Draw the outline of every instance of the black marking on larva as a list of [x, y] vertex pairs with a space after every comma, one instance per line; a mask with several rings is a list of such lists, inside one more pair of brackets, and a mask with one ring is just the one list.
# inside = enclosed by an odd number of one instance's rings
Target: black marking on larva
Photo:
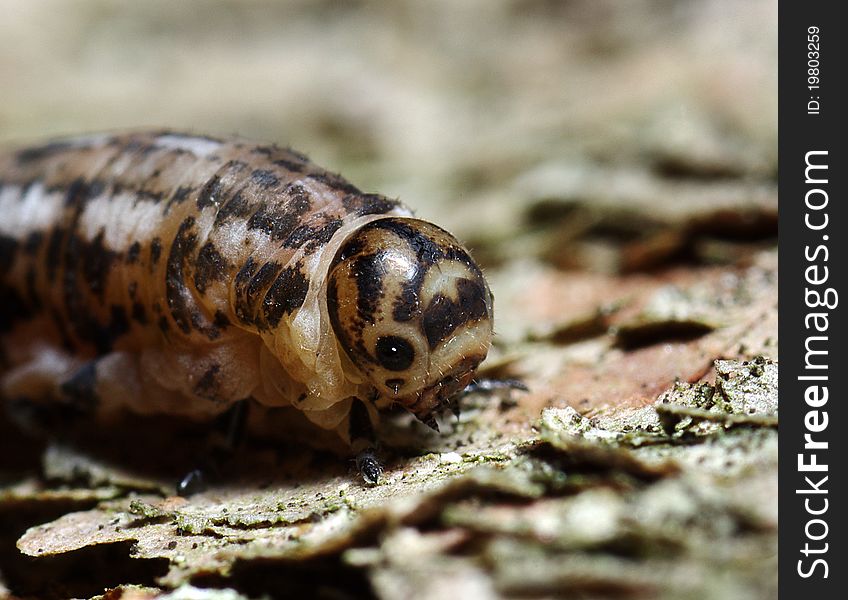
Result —
[[382, 288], [384, 271], [381, 265], [381, 253], [376, 253], [358, 256], [355, 260], [353, 266], [353, 274], [356, 280], [357, 292], [357, 312], [360, 319], [371, 324], [375, 324], [375, 313], [380, 299], [383, 294]]
[[258, 185], [264, 189], [271, 189], [279, 185], [280, 181], [278, 177], [271, 170], [257, 169], [251, 173], [251, 179]]
[[142, 325], [147, 325], [147, 317], [145, 309], [143, 305], [139, 302], [133, 302], [131, 315], [133, 320], [138, 323]]
[[275, 145], [268, 146], [256, 146], [251, 149], [251, 153], [254, 154], [263, 155], [269, 157], [275, 152], [279, 150]]
[[213, 325], [220, 330], [224, 329], [231, 324], [229, 319], [225, 312], [219, 309], [215, 312], [213, 320]]
[[110, 319], [106, 324], [102, 324], [94, 315], [87, 311], [82, 302], [72, 301], [66, 296], [65, 301], [68, 312], [68, 318], [76, 334], [83, 340], [91, 342], [94, 346], [98, 355], [109, 353], [115, 341], [129, 330], [129, 321], [123, 307], [116, 305], [110, 306]]
[[193, 188], [189, 186], [179, 186], [174, 192], [169, 199], [168, 208], [176, 204], [180, 204], [187, 200], [191, 193]]
[[[70, 233], [66, 239], [62, 277], [62, 296], [66, 313], [70, 327], [81, 339], [93, 341], [96, 334], [97, 321], [89, 314], [82, 292], [78, 289], [77, 272], [82, 255], [83, 240], [76, 235]], [[77, 209], [76, 219], [82, 209]]]
[[481, 278], [483, 278], [482, 272], [470, 256], [463, 248], [455, 246], [450, 246], [445, 249], [445, 258], [448, 260], [461, 263], [470, 269], [470, 270]]
[[437, 345], [456, 329], [457, 325], [456, 320], [462, 317], [458, 307], [448, 298], [440, 294], [434, 297], [427, 308], [423, 311], [421, 322], [422, 328], [427, 338], [430, 349], [434, 349]]
[[468, 315], [470, 320], [475, 320], [484, 318], [488, 316], [488, 309], [486, 301], [487, 289], [480, 282], [465, 278], [461, 278], [456, 281], [456, 285], [459, 298], [459, 305], [464, 314]]
[[220, 208], [224, 202], [227, 190], [222, 178], [224, 175], [237, 174], [247, 168], [247, 164], [240, 161], [230, 161], [222, 166], [217, 175], [213, 175], [201, 189], [196, 202], [197, 207], [201, 210], [209, 206], [214, 206]]
[[261, 206], [257, 212], [252, 215], [247, 224], [248, 229], [253, 230], [257, 229], [261, 230], [270, 236], [272, 240], [277, 241], [287, 238], [297, 225], [300, 216], [284, 205], [276, 205], [266, 204]]
[[86, 413], [92, 413], [95, 409], [99, 401], [96, 391], [97, 376], [96, 369], [96, 361], [90, 361], [78, 370], [67, 380], [60, 385], [60, 390], [65, 400], [70, 402], [76, 408], [81, 409]]
[[204, 294], [211, 282], [223, 280], [228, 268], [228, 262], [222, 254], [220, 253], [212, 242], [208, 242], [201, 247], [195, 263], [194, 284], [199, 293]]
[[478, 283], [464, 278], [456, 282], [458, 301], [456, 302], [440, 294], [435, 296], [422, 314], [421, 322], [423, 331], [427, 338], [429, 347], [433, 349], [446, 339], [459, 327], [467, 323], [479, 320], [487, 316], [486, 289]]
[[255, 273], [257, 269], [257, 264], [253, 257], [248, 257], [248, 259], [236, 275], [235, 282], [234, 282], [236, 286], [246, 286], [250, 279]]
[[162, 332], [167, 334], [170, 328], [170, 324], [164, 315], [159, 318], [158, 323], [159, 328]]
[[238, 191], [222, 204], [215, 217], [214, 226], [219, 226], [231, 218], [243, 218], [250, 214], [253, 207], [249, 204], [241, 191]]
[[62, 152], [72, 147], [71, 141], [55, 141], [37, 147], [24, 149], [17, 152], [15, 156], [18, 164], [22, 165], [28, 163], [45, 159]]
[[67, 321], [57, 307], [49, 307], [47, 312], [56, 329], [60, 335], [62, 343], [62, 347], [73, 352], [74, 346], [69, 335]]
[[[344, 329], [338, 319], [338, 310], [339, 306], [338, 301], [338, 288], [334, 278], [331, 277], [327, 283], [327, 301], [328, 311], [333, 331], [341, 338], [345, 338], [344, 334]], [[343, 345], [347, 347], [347, 340], [342, 339]]]
[[220, 194], [223, 185], [221, 179], [218, 175], [214, 175], [202, 188], [196, 201], [198, 209], [203, 209], [209, 206], [217, 206], [220, 201]]
[[443, 248], [410, 224], [396, 219], [383, 219], [367, 224], [363, 229], [381, 229], [390, 231], [394, 233], [409, 244], [411, 248], [415, 251], [419, 262], [429, 266], [441, 259], [445, 257]]
[[86, 182], [83, 178], [76, 178], [67, 188], [64, 202], [65, 206], [69, 206], [82, 205], [87, 195], [88, 189]]
[[311, 239], [307, 244], [307, 254], [312, 253], [329, 242], [332, 237], [341, 227], [343, 223], [341, 219], [333, 219], [314, 231]]
[[207, 336], [208, 339], [212, 340], [219, 339], [221, 332], [216, 326], [209, 324], [209, 322], [205, 315], [198, 309], [194, 308], [191, 313], [191, 323], [194, 328]]
[[399, 206], [398, 202], [377, 194], [349, 194], [342, 199], [342, 203], [344, 207], [349, 213], [353, 213], [359, 216], [370, 214], [384, 214]]
[[407, 322], [411, 320], [420, 313], [421, 307], [420, 293], [427, 270], [425, 266], [419, 264], [413, 277], [404, 284], [393, 306], [393, 311], [392, 316], [395, 321], [400, 322]]
[[116, 339], [128, 331], [130, 326], [130, 323], [125, 310], [121, 305], [112, 305], [110, 322], [106, 325], [106, 335], [109, 339], [107, 348], [110, 349]]
[[308, 163], [310, 159], [309, 159], [307, 155], [296, 150], [290, 147], [286, 147], [285, 151], [304, 163]]
[[4, 274], [10, 271], [12, 266], [14, 263], [19, 244], [17, 240], [10, 236], [0, 235], [0, 274]]
[[56, 187], [47, 189], [47, 193], [62, 192], [65, 194], [64, 205], [69, 206], [84, 207], [89, 200], [102, 194], [107, 185], [101, 180], [95, 180], [88, 182], [81, 177], [74, 180], [69, 186], [65, 187], [58, 185]]
[[29, 298], [29, 303], [34, 311], [39, 311], [42, 307], [41, 299], [36, 286], [37, 277], [37, 273], [34, 265], [30, 265], [25, 274], [25, 282], [27, 294]]
[[361, 192], [357, 187], [350, 183], [339, 175], [324, 171], [311, 173], [306, 175], [307, 178], [312, 179], [321, 183], [332, 189], [341, 191], [350, 194], [360, 194]]
[[135, 241], [128, 248], [125, 256], [125, 260], [127, 264], [133, 264], [137, 262], [140, 255], [141, 247], [141, 242]]
[[250, 277], [237, 278], [235, 286], [235, 312], [242, 321], [253, 323], [261, 327], [263, 323], [255, 317], [258, 312], [260, 299], [265, 291], [272, 283], [282, 268], [280, 263], [272, 261], [263, 265]]
[[385, 336], [378, 338], [375, 347], [375, 356], [380, 365], [391, 371], [405, 371], [411, 366], [415, 358], [415, 352], [413, 347], [406, 339], [396, 336]]
[[[36, 182], [31, 180], [30, 181], [26, 181], [19, 184], [19, 190], [16, 195], [16, 201], [21, 202], [29, 195], [31, 187]], [[63, 187], [58, 189], [59, 192], [63, 191]], [[44, 190], [50, 193], [49, 188]]]
[[304, 265], [302, 261], [298, 261], [294, 266], [289, 266], [282, 270], [268, 291], [263, 301], [263, 308], [265, 320], [271, 328], [276, 327], [284, 315], [290, 314], [302, 306], [307, 294], [309, 286], [309, 281], [303, 274]]
[[266, 289], [276, 277], [282, 268], [282, 264], [272, 261], [263, 265], [251, 280], [246, 289], [246, 294], [249, 300], [255, 299], [258, 294]]
[[161, 256], [162, 249], [162, 245], [161, 241], [159, 237], [155, 237], [151, 242], [150, 247], [150, 264], [151, 270], [156, 266]]
[[80, 239], [76, 245], [79, 258], [81, 260], [82, 274], [85, 281], [94, 295], [102, 300], [106, 289], [106, 284], [114, 262], [119, 258], [119, 254], [104, 247], [105, 228], [101, 228], [97, 235], [89, 244]]
[[260, 229], [271, 236], [272, 240], [278, 241], [289, 238], [297, 226], [301, 216], [307, 213], [311, 207], [312, 202], [309, 194], [301, 185], [288, 185], [284, 191], [285, 196], [277, 201], [262, 205], [251, 217], [248, 222], [248, 229]]
[[110, 185], [110, 196], [113, 198], [124, 192], [129, 186], [125, 182], [118, 180], [113, 180]]
[[298, 248], [309, 245], [322, 243], [315, 239], [316, 234], [321, 229], [308, 225], [300, 225], [295, 228], [285, 240], [283, 244], [284, 247], [293, 248]]
[[134, 206], [138, 206], [139, 202], [146, 201], [152, 202], [158, 204], [163, 200], [164, 196], [163, 192], [143, 188], [135, 191]]
[[0, 332], [6, 332], [11, 330], [17, 322], [30, 318], [32, 312], [32, 308], [27, 301], [22, 298], [17, 290], [0, 282], [0, 306], [2, 306], [2, 310], [0, 310]]
[[193, 190], [193, 188], [189, 186], [179, 186], [167, 201], [163, 210], [163, 215], [168, 215], [173, 206], [182, 204], [184, 202], [189, 198]]
[[291, 210], [299, 214], [305, 214], [311, 208], [311, 198], [309, 193], [302, 185], [295, 183], [291, 183], [284, 188], [283, 192], [291, 198]]
[[44, 233], [40, 231], [35, 231], [30, 233], [27, 237], [23, 247], [25, 253], [29, 256], [35, 256], [40, 248], [44, 238]]
[[98, 179], [96, 179], [89, 182], [87, 188], [87, 198], [94, 198], [99, 196], [103, 194], [107, 186], [105, 182]]
[[221, 369], [220, 364], [213, 364], [208, 368], [194, 386], [194, 393], [198, 396], [205, 399], [214, 401], [218, 399], [217, 394], [217, 389], [219, 385], [217, 381], [217, 377]]
[[305, 245], [306, 255], [311, 254], [318, 248], [327, 243], [335, 232], [340, 228], [342, 223], [340, 219], [335, 219], [321, 226], [300, 225], [293, 229], [290, 234], [283, 243], [283, 247], [294, 248], [299, 248]]
[[304, 164], [284, 159], [277, 159], [272, 161], [272, 164], [279, 166], [287, 170], [295, 173], [299, 173], [303, 172], [304, 168]]
[[234, 309], [237, 318], [244, 322], [250, 322], [249, 316], [246, 312], [242, 312], [245, 308], [240, 300], [244, 295], [244, 291], [252, 278], [258, 269], [258, 263], [250, 256], [236, 275], [234, 282], [234, 290], [236, 298]]
[[166, 268], [166, 295], [171, 315], [178, 327], [185, 333], [190, 333], [192, 326], [191, 319], [192, 315], [193, 303], [191, 292], [185, 282], [185, 265], [187, 260], [197, 244], [197, 233], [193, 231], [195, 224], [194, 217], [189, 216], [181, 224], [171, 246]]
[[334, 260], [333, 265], [338, 264], [361, 252], [365, 249], [365, 243], [363, 239], [355, 236], [344, 243]]
[[136, 153], [141, 156], [144, 156], [159, 149], [155, 144], [136, 139], [132, 139], [124, 145], [124, 153]]
[[61, 251], [64, 244], [64, 240], [66, 232], [64, 228], [58, 227], [52, 230], [48, 240], [47, 251], [45, 257], [45, 265], [48, 281], [53, 282], [55, 281], [56, 272], [61, 262]]
[[[232, 173], [240, 173], [249, 167], [248, 163], [238, 160], [229, 160], [221, 169], [227, 170]], [[240, 144], [236, 144], [236, 148], [240, 148], [244, 146]]]
[[128, 295], [131, 300], [135, 300], [137, 292], [138, 286], [138, 281], [133, 281], [128, 284], [127, 292], [128, 290]]

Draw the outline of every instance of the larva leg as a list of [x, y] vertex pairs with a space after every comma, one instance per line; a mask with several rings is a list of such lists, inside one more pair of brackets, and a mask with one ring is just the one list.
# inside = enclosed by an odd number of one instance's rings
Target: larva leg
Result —
[[358, 452], [356, 458], [356, 465], [359, 472], [365, 482], [370, 485], [377, 485], [382, 474], [382, 467], [377, 457], [376, 450], [377, 442], [374, 427], [366, 405], [360, 401], [353, 401], [349, 416], [349, 429], [351, 448]]
[[177, 496], [188, 497], [200, 493], [208, 489], [206, 470], [199, 468], [192, 470], [179, 481], [176, 487]]
[[177, 483], [176, 490], [179, 496], [187, 497], [205, 491], [208, 487], [208, 482], [218, 475], [223, 465], [234, 453], [243, 440], [246, 432], [247, 414], [249, 410], [250, 399], [246, 399], [237, 402], [225, 413], [218, 418], [223, 430], [224, 436], [220, 443], [211, 437], [208, 450], [197, 462], [198, 466], [190, 471]]
[[223, 416], [226, 420], [226, 436], [224, 442], [224, 449], [230, 452], [234, 452], [241, 444], [244, 439], [250, 400], [246, 399], [235, 403]]
[[378, 483], [383, 471], [382, 467], [376, 455], [376, 451], [372, 448], [369, 448], [360, 452], [356, 458], [356, 463], [358, 471], [366, 483], [370, 485], [375, 485]]

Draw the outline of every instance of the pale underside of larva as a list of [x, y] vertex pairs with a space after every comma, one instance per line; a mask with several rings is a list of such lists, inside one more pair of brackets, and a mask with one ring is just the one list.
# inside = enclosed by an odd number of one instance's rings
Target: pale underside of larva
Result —
[[478, 267], [455, 238], [435, 225], [418, 220], [399, 202], [360, 191], [345, 180], [310, 163], [303, 155], [279, 147], [165, 132], [81, 137], [0, 154], [0, 382], [4, 398], [70, 402], [100, 416], [124, 409], [143, 414], [163, 413], [203, 418], [223, 412], [236, 401], [250, 399], [269, 407], [293, 406], [315, 424], [351, 442], [351, 412], [362, 407], [374, 425], [381, 410], [400, 403], [425, 422], [469, 381], [488, 350], [492, 332], [492, 297]]

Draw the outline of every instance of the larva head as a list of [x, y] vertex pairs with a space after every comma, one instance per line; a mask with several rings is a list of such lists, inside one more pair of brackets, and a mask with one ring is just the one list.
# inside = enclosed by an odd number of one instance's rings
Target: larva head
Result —
[[330, 268], [328, 283], [328, 308], [332, 326], [342, 348], [353, 363], [369, 380], [381, 396], [403, 405], [423, 421], [431, 421], [433, 412], [445, 406], [451, 397], [470, 382], [477, 367], [487, 354], [492, 339], [492, 296], [480, 270], [457, 240], [447, 232], [427, 222], [410, 218], [392, 217], [371, 222], [352, 234], [339, 249]]

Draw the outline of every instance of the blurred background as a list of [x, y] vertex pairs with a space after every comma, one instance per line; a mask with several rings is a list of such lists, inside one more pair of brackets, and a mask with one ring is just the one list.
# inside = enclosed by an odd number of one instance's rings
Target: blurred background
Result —
[[51, 136], [128, 128], [165, 127], [219, 135], [233, 134], [293, 146], [363, 188], [402, 199], [422, 215], [470, 238], [508, 235], [532, 203], [541, 199], [604, 196], [603, 189], [619, 185], [632, 201], [671, 202], [649, 177], [655, 173], [773, 179], [776, 166], [777, 115], [776, 68], [777, 5], [773, 0], [564, 0], [303, 1], [214, 1], [0, 0], [0, 144], [29, 142]]

